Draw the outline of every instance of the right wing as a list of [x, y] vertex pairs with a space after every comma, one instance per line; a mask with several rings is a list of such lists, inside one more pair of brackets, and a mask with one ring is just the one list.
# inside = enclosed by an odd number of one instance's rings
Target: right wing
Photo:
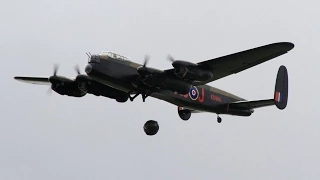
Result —
[[43, 85], [50, 85], [51, 83], [49, 82], [49, 78], [41, 77], [22, 77], [18, 76], [13, 78], [15, 79], [22, 82], [34, 84]]
[[205, 82], [201, 82], [201, 84], [205, 84], [212, 81], [222, 78], [229, 75], [237, 73], [257, 65], [277, 57], [286, 53], [295, 47], [293, 44], [288, 42], [282, 42], [280, 43], [276, 43], [263, 46], [236, 53], [221, 57], [205, 61], [198, 63], [201, 67], [208, 67], [213, 69], [213, 77]]
[[[284, 54], [294, 48], [294, 44], [289, 42], [278, 42], [280, 43], [275, 43], [243, 51], [228, 55], [208, 60], [197, 63], [202, 69], [212, 71], [213, 75], [210, 79], [205, 81], [199, 82], [194, 82], [193, 85], [202, 85], [219, 79], [242, 71], [262, 63]], [[169, 76], [174, 76], [174, 69], [165, 70]]]

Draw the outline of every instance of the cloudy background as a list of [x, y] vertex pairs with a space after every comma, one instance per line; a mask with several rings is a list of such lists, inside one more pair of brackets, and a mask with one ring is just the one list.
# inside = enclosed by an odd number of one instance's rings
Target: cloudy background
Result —
[[[281, 1], [277, 0], [261, 1], [246, 0], [238, 1], [184, 1], [180, 0], [168, 1], [125, 0], [113, 1], [107, 0], [49, 1], [35, 0], [31, 1], [14, 0], [2, 2], [0, 9], [1, 31], [0, 35], [1, 71], [1, 82], [0, 167], [0, 179], [6, 180], [27, 179], [33, 180], [52, 179], [233, 179], [320, 179], [319, 162], [320, 158], [318, 100], [319, 52], [320, 26], [318, 22], [319, 8], [315, 1]], [[148, 65], [162, 69], [171, 68], [171, 63], [165, 60], [168, 53], [176, 58], [196, 62], [280, 41], [287, 41], [295, 43], [295, 48], [287, 54], [241, 73], [210, 83], [210, 85], [224, 89], [247, 99], [254, 100], [273, 97], [274, 85], [278, 67], [283, 64], [287, 66], [289, 74], [289, 103], [286, 110], [281, 111], [274, 107], [259, 109], [250, 117], [220, 116], [224, 119], [220, 125], [216, 121], [216, 115], [208, 113], [195, 115], [187, 122], [180, 120], [175, 106], [149, 97], [144, 104], [139, 97], [133, 102], [121, 104], [109, 99], [88, 95], [79, 99], [70, 97], [60, 96], [54, 93], [49, 97], [46, 93], [48, 87], [26, 84], [13, 80], [13, 76], [52, 76], [54, 63], [60, 63], [58, 74], [72, 77], [76, 75], [73, 66], [78, 63], [82, 71], [87, 61], [86, 52], [97, 53], [105, 50], [117, 52], [129, 57], [134, 61], [142, 63], [145, 54], [152, 56]], [[145, 136], [142, 126], [149, 119], [156, 119], [160, 125], [159, 133], [154, 137]]]

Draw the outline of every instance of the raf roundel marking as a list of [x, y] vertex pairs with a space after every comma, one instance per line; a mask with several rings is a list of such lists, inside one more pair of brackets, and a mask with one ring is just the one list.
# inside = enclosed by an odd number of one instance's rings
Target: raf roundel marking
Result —
[[193, 85], [190, 89], [189, 93], [189, 97], [193, 100], [197, 100], [199, 96], [199, 92], [197, 88], [194, 86]]

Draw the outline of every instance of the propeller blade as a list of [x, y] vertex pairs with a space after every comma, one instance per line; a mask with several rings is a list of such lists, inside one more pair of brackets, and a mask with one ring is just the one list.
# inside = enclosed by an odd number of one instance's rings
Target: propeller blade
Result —
[[75, 65], [74, 68], [78, 75], [81, 74], [80, 70], [78, 65]]
[[52, 90], [51, 87], [49, 87], [46, 93], [48, 94], [46, 95], [51, 95], [52, 94]]
[[167, 60], [171, 61], [172, 62], [176, 61], [175, 60], [170, 54], [167, 56]]
[[145, 55], [143, 67], [146, 67], [146, 65], [148, 62], [150, 57], [147, 55]]
[[54, 70], [53, 75], [56, 76], [59, 66], [60, 65], [56, 64], [54, 66]]
[[144, 73], [148, 73], [148, 70], [146, 66], [149, 60], [149, 56], [147, 55], [145, 55], [144, 60], [144, 61], [143, 65], [137, 68], [138, 73], [141, 75], [146, 74]]

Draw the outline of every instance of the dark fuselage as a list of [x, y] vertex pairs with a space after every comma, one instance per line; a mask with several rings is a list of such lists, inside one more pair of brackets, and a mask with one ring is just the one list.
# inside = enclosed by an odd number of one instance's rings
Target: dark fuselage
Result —
[[[188, 108], [192, 110], [203, 111], [215, 113], [220, 114], [227, 114], [243, 116], [249, 116], [253, 111], [234, 109], [229, 109], [226, 104], [233, 102], [246, 100], [229, 93], [213, 87], [206, 85], [201, 85], [199, 86], [193, 86], [188, 94], [184, 95], [179, 94], [170, 90], [162, 90], [159, 92], [155, 92], [150, 95], [155, 98], [166, 101], [180, 107]], [[137, 91], [137, 89], [133, 84], [133, 83], [138, 75], [137, 68], [142, 65], [133, 62], [111, 58], [108, 56], [100, 56], [99, 62], [90, 61], [88, 66], [87, 64], [86, 71], [87, 75], [99, 82], [107, 85], [116, 89], [133, 94]]]

